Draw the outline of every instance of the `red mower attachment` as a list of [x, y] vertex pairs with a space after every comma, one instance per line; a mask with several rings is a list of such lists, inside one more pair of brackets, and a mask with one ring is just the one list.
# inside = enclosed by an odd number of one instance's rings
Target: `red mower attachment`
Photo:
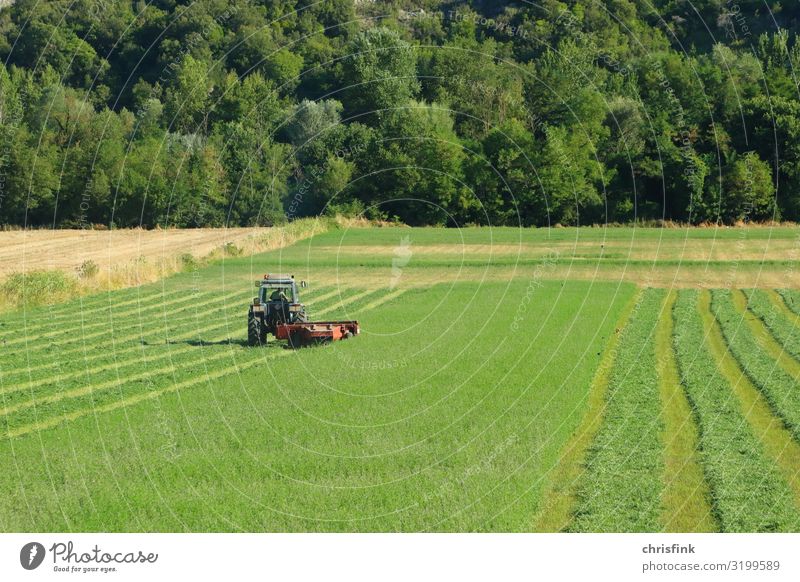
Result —
[[298, 348], [304, 346], [327, 343], [349, 338], [360, 333], [360, 328], [357, 321], [323, 321], [321, 322], [304, 322], [280, 324], [276, 325], [275, 336], [277, 340], [287, 339], [289, 348]]

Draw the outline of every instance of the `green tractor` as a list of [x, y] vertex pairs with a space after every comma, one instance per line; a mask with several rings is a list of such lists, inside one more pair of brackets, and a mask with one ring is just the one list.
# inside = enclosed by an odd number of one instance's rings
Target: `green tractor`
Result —
[[[268, 340], [268, 334], [277, 335], [278, 326], [286, 324], [303, 323], [307, 321], [305, 306], [300, 302], [297, 285], [293, 276], [266, 274], [263, 279], [255, 282], [259, 290], [258, 296], [254, 298], [249, 310], [248, 319], [248, 344], [252, 346], [265, 345]], [[301, 282], [300, 287], [306, 287], [305, 282]]]
[[[266, 274], [263, 279], [255, 282], [260, 294], [254, 298], [249, 308], [248, 321], [248, 345], [253, 346], [266, 345], [270, 333], [276, 340], [286, 340], [288, 348], [293, 349], [305, 346], [325, 344], [353, 337], [360, 334], [359, 322], [355, 320], [341, 321], [322, 321], [310, 322], [307, 317], [305, 306], [299, 301], [298, 289], [293, 276]], [[306, 288], [305, 282], [301, 282], [300, 287]]]

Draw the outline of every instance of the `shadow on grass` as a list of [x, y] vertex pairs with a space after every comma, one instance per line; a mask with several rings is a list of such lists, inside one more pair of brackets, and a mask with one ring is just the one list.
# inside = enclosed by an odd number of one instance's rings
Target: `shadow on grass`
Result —
[[199, 348], [215, 346], [236, 346], [248, 349], [266, 349], [270, 350], [283, 349], [299, 349], [290, 347], [287, 342], [271, 341], [266, 344], [257, 346], [250, 346], [247, 340], [243, 339], [228, 339], [213, 341], [207, 341], [200, 339], [184, 340], [153, 342], [144, 341], [140, 344], [146, 346], [152, 346], [177, 345], [181, 344]]

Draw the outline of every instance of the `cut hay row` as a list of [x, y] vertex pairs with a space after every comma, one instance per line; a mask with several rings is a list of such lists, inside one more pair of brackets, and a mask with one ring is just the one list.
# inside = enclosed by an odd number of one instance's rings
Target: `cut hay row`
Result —
[[[76, 337], [70, 341], [66, 341], [52, 350], [42, 346], [28, 350], [21, 350], [7, 357], [7, 363], [15, 366], [14, 374], [30, 375], [35, 371], [46, 368], [42, 361], [53, 360], [72, 365], [78, 362], [84, 363], [87, 359], [109, 357], [119, 354], [123, 347], [138, 348], [147, 345], [163, 344], [172, 341], [191, 339], [193, 333], [200, 333], [221, 325], [217, 323], [202, 327], [197, 326], [198, 321], [206, 321], [205, 316], [211, 314], [219, 315], [224, 313], [225, 307], [206, 310], [202, 318], [199, 314], [188, 315], [178, 318], [165, 318], [153, 319], [146, 323], [141, 322], [137, 325], [127, 325], [117, 324], [103, 331]], [[18, 382], [3, 375], [3, 384], [15, 384]], [[40, 362], [35, 365], [28, 366], [26, 362]]]
[[148, 391], [115, 401], [89, 408], [75, 410], [53, 417], [8, 429], [6, 433], [7, 438], [14, 438], [34, 432], [52, 428], [66, 422], [90, 415], [102, 414], [130, 406], [187, 388], [193, 387], [199, 384], [239, 373], [276, 357], [290, 356], [293, 352], [289, 350], [282, 350], [271, 355], [239, 362], [235, 365], [207, 372], [200, 377], [196, 377], [180, 381], [163, 388]]
[[757, 289], [752, 289], [743, 291], [747, 299], [747, 308], [762, 321], [782, 347], [787, 352], [796, 360], [800, 360], [800, 317], [789, 310], [783, 303], [782, 299], [773, 292]]
[[[69, 326], [47, 326], [43, 328], [54, 330], [48, 333], [36, 334], [27, 326], [17, 332], [17, 339], [6, 341], [5, 346], [13, 346], [32, 342], [30, 338], [36, 338], [36, 343], [45, 342], [51, 347], [64, 343], [59, 341], [47, 341], [56, 338], [72, 338], [73, 334], [79, 334], [99, 328], [107, 328], [115, 323], [124, 324], [129, 317], [140, 318], [167, 313], [174, 313], [190, 309], [195, 311], [218, 302], [226, 302], [245, 296], [241, 290], [221, 296], [210, 292], [181, 297], [170, 301], [124, 311], [111, 310], [102, 317], [96, 317], [88, 319], [78, 312]], [[19, 337], [19, 333], [23, 333], [24, 337]], [[41, 315], [46, 318], [46, 313]]]
[[720, 530], [714, 516], [709, 488], [704, 475], [699, 448], [699, 434], [691, 407], [682, 388], [673, 345], [673, 319], [672, 314], [678, 293], [673, 290], [668, 294], [660, 316], [655, 338], [655, 344], [664, 429], [661, 439], [664, 445], [664, 461], [665, 467], [661, 519], [664, 532], [712, 532]]
[[587, 410], [581, 423], [567, 444], [560, 456], [559, 462], [553, 469], [542, 495], [542, 505], [536, 516], [534, 530], [542, 532], [565, 531], [572, 521], [577, 503], [577, 487], [583, 473], [588, 450], [602, 423], [611, 374], [620, 344], [621, 330], [625, 329], [640, 299], [640, 293], [634, 295], [623, 310], [616, 326], [616, 333], [611, 335], [605, 347], [588, 393]]
[[778, 289], [776, 291], [783, 301], [786, 308], [797, 316], [800, 316], [800, 292], [793, 289]]
[[[709, 306], [708, 294], [701, 299], [697, 291], [680, 291], [674, 310], [674, 344], [681, 380], [698, 423], [703, 464], [711, 491], [714, 513], [723, 530], [731, 532], [792, 531], [800, 527], [800, 515], [794, 503], [792, 491], [748, 422], [755, 413], [751, 402], [750, 415], [747, 419], [741, 410], [747, 410], [747, 402], [740, 401], [743, 388], [736, 379], [729, 383], [722, 371], [735, 365], [726, 349]], [[771, 436], [757, 432], [762, 439]]]
[[[276, 356], [292, 352], [277, 346], [270, 349], [237, 349], [235, 344], [222, 342], [223, 346], [213, 345], [224, 336], [216, 336], [208, 346], [168, 351], [170, 363], [164, 366], [148, 369], [143, 373], [120, 376], [118, 369], [116, 378], [103, 382], [86, 385], [46, 395], [0, 409], [0, 415], [6, 420], [6, 433], [10, 436], [17, 436], [45, 427], [53, 426], [63, 421], [136, 403], [157, 393], [162, 394], [248, 368]], [[227, 358], [232, 358], [233, 364], [218, 370], [219, 366]], [[175, 385], [164, 388], [157, 384], [172, 380]], [[337, 303], [336, 307], [346, 307], [349, 303]], [[362, 293], [352, 297], [354, 303], [357, 299]]]
[[[27, 349], [15, 354], [26, 361], [20, 361], [13, 372], [18, 374], [40, 369], [42, 365], [28, 366], [27, 361], [37, 361], [41, 358], [54, 354], [58, 356], [77, 355], [83, 362], [86, 351], [99, 343], [97, 339], [108, 333], [108, 339], [115, 346], [134, 342], [139, 346], [155, 333], [160, 335], [156, 340], [169, 341], [171, 330], [182, 330], [191, 328], [197, 332], [202, 332], [213, 328], [208, 326], [197, 328], [197, 319], [207, 320], [210, 316], [228, 313], [242, 318], [246, 316], [247, 297], [241, 292], [222, 297], [218, 296], [209, 300], [189, 305], [180, 310], [175, 310], [171, 314], [153, 313], [158, 318], [148, 319], [137, 316], [132, 324], [121, 319], [101, 331], [88, 334], [82, 334], [60, 342], [52, 342], [33, 349]], [[308, 294], [317, 304], [321, 303], [312, 292]], [[0, 374], [0, 379], [5, 379], [7, 373]], [[211, 309], [207, 308], [217, 303], [221, 304]], [[150, 326], [154, 322], [158, 322], [159, 326]], [[185, 334], [176, 339], [185, 339]], [[139, 330], [132, 335], [131, 330]], [[90, 360], [92, 355], [85, 358]]]
[[[137, 307], [148, 307], [155, 303], [163, 304], [174, 301], [179, 294], [178, 300], [188, 294], [196, 297], [199, 292], [189, 290], [177, 289], [166, 291], [160, 288], [120, 302], [116, 294], [100, 294], [87, 297], [85, 301], [72, 301], [52, 306], [40, 306], [12, 315], [6, 315], [3, 319], [6, 325], [15, 329], [25, 327], [31, 333], [49, 329], [54, 325], [60, 325], [66, 322], [73, 322], [76, 318], [76, 314], [81, 314], [86, 319], [105, 312], [116, 311], [122, 308], [125, 313], [135, 313]], [[41, 315], [48, 315], [47, 319], [43, 321]], [[127, 309], [132, 305], [135, 309]], [[9, 337], [4, 334], [3, 339]], [[10, 337], [15, 337], [13, 333]]]
[[657, 370], [654, 343], [655, 332], [665, 295], [662, 290], [647, 289], [642, 294], [628, 325], [624, 328], [609, 382], [602, 425], [589, 448], [585, 470], [578, 488], [578, 503], [570, 530], [595, 532], [638, 531], [656, 531], [660, 529], [660, 500], [664, 462], [660, 438], [663, 428], [660, 416], [659, 381]]
[[119, 400], [152, 387], [157, 381], [177, 381], [181, 376], [188, 377], [197, 376], [204, 369], [228, 358], [232, 357], [230, 349], [218, 350], [200, 348], [179, 358], [170, 358], [170, 362], [163, 366], [97, 383], [78, 384], [75, 388], [61, 390], [43, 395], [36, 395], [24, 401], [0, 408], [0, 417], [4, 417], [10, 430], [21, 424], [30, 423], [49, 416], [53, 416], [69, 408], [93, 408], [115, 400]]
[[[117, 375], [124, 372], [131, 367], [140, 367], [145, 364], [151, 364], [197, 350], [198, 345], [202, 342], [200, 335], [208, 333], [216, 333], [223, 329], [229, 333], [232, 322], [219, 318], [219, 312], [224, 311], [224, 306], [215, 311], [208, 311], [203, 317], [216, 322], [203, 328], [197, 328], [194, 324], [185, 326], [173, 325], [175, 330], [187, 329], [191, 330], [180, 334], [172, 334], [168, 328], [152, 328], [149, 333], [167, 336], [167, 345], [197, 337], [197, 342], [191, 342], [185, 347], [172, 347], [168, 350], [160, 350], [154, 355], [124, 359], [120, 356], [145, 352], [142, 342], [147, 335], [142, 332], [139, 336], [137, 345], [96, 355], [100, 357], [110, 358], [112, 361], [104, 365], [93, 364], [90, 371], [85, 361], [81, 360], [82, 369], [34, 379], [21, 383], [11, 383], [7, 386], [0, 387], [0, 395], [5, 396], [5, 407], [18, 398], [14, 396], [36, 398], [50, 391], [54, 383], [63, 391], [64, 384], [71, 380], [76, 380], [82, 384], [82, 380], [87, 380], [89, 376], [96, 378], [101, 372], [112, 371]], [[241, 335], [243, 323], [237, 318], [233, 335]], [[212, 341], [223, 339], [217, 335]]]
[[344, 297], [334, 302], [333, 304], [318, 311], [314, 310], [309, 312], [309, 317], [312, 319], [318, 319], [327, 314], [340, 309], [344, 308], [349, 305], [353, 305], [365, 298], [385, 293], [385, 291], [381, 289], [382, 290], [368, 290], [362, 291], [348, 297]]
[[714, 290], [711, 294], [712, 299], [711, 308], [723, 333], [727, 346], [742, 368], [749, 379], [763, 394], [775, 415], [779, 417], [800, 443], [800, 384], [778, 365], [776, 358], [778, 354], [770, 353], [763, 347], [768, 338], [763, 338], [761, 344], [757, 341], [747, 320], [758, 325], [762, 325], [746, 309], [745, 305], [735, 306], [731, 291], [727, 290]]

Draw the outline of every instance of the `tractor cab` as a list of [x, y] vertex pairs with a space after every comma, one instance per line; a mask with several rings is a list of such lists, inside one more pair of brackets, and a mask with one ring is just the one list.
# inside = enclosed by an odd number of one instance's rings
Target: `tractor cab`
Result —
[[[297, 284], [293, 276], [265, 274], [263, 279], [255, 281], [255, 285], [258, 289], [258, 295], [254, 298], [250, 309], [249, 324], [251, 344], [254, 337], [260, 343], [266, 343], [266, 333], [274, 334], [278, 325], [302, 322], [306, 321], [305, 307], [300, 301]], [[300, 286], [305, 288], [305, 282], [301, 282]]]
[[299, 299], [295, 285], [293, 280], [289, 283], [271, 281], [265, 280], [260, 287], [258, 301], [264, 304], [272, 302], [284, 302], [292, 304], [299, 303]]

